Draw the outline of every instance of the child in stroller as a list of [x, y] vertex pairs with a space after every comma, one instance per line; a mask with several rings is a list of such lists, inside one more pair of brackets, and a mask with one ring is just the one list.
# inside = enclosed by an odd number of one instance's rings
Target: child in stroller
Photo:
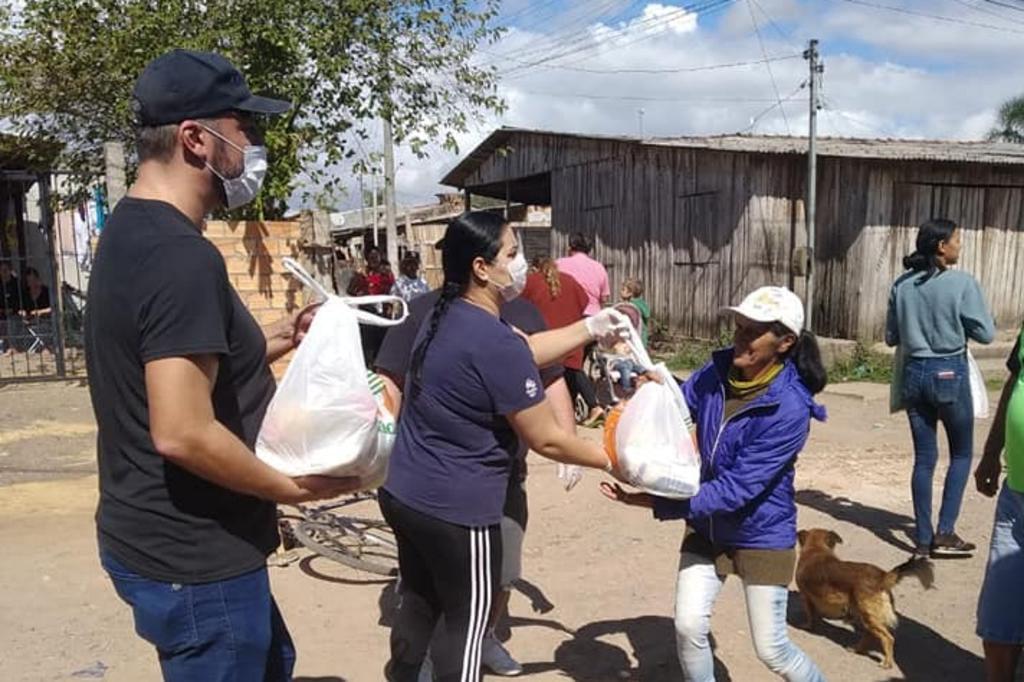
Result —
[[[615, 404], [628, 397], [633, 393], [637, 377], [643, 375], [646, 369], [636, 361], [627, 344], [623, 340], [609, 351], [596, 350], [594, 360], [597, 373], [606, 385], [606, 390], [597, 393], [605, 393], [609, 403]], [[637, 333], [643, 334], [643, 318], [639, 309], [630, 302], [620, 302], [614, 308], [628, 317]]]

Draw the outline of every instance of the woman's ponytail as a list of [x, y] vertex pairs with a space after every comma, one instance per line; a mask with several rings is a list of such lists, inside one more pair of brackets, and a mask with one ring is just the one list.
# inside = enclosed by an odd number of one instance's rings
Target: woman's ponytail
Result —
[[820, 349], [815, 336], [812, 332], [804, 330], [800, 334], [790, 353], [799, 375], [806, 388], [814, 395], [822, 391], [828, 383], [828, 375], [822, 361]]
[[462, 286], [455, 282], [445, 282], [439, 298], [433, 307], [429, 321], [429, 325], [426, 335], [420, 343], [414, 350], [410, 369], [414, 382], [414, 387], [418, 385], [422, 375], [422, 365], [428, 347], [436, 335], [439, 326], [451, 303], [460, 295]]
[[[822, 391], [828, 383], [828, 375], [821, 358], [821, 352], [815, 335], [811, 331], [803, 330], [797, 337], [795, 344], [784, 354], [784, 359], [792, 360], [797, 370], [799, 377], [809, 391], [814, 395]], [[781, 323], [777, 322], [772, 324], [772, 332], [779, 337], [793, 335], [793, 331]]]
[[942, 268], [938, 253], [941, 244], [950, 240], [958, 227], [955, 222], [945, 219], [935, 218], [927, 221], [920, 226], [916, 238], [915, 251], [903, 258], [903, 265], [908, 270], [927, 273], [921, 282], [926, 281]]

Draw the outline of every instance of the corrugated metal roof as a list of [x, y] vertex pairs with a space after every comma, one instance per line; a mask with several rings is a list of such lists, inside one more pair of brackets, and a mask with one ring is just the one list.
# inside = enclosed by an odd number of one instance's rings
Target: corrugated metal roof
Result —
[[[817, 153], [822, 156], [867, 158], [897, 160], [918, 160], [996, 164], [1024, 164], [1024, 145], [1001, 142], [977, 141], [956, 141], [925, 139], [880, 139], [819, 137], [817, 141]], [[806, 137], [735, 135], [665, 138], [644, 140], [642, 144], [668, 146], [701, 148], [728, 151], [782, 154], [803, 154], [807, 152], [808, 141]]]
[[[586, 140], [621, 142], [627, 144], [718, 150], [743, 153], [782, 154], [807, 154], [807, 138], [791, 136], [746, 135], [692, 136], [660, 138], [642, 138], [631, 136], [594, 135], [508, 127], [502, 127], [494, 131], [479, 145], [462, 159], [442, 180], [443, 184], [462, 188], [466, 178], [516, 134], [526, 134]], [[930, 139], [880, 139], [819, 137], [817, 149], [820, 156], [895, 160], [1024, 165], [1024, 145], [1001, 142], [936, 140]]]

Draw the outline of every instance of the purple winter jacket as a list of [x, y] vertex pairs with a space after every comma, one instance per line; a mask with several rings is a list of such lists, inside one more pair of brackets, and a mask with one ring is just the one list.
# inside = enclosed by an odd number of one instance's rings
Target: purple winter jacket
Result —
[[714, 353], [710, 362], [681, 385], [696, 426], [702, 462], [701, 487], [694, 497], [684, 501], [655, 497], [654, 516], [660, 520], [685, 519], [694, 530], [717, 546], [733, 548], [788, 549], [795, 546], [797, 538], [794, 474], [795, 462], [808, 437], [811, 417], [823, 422], [826, 417], [825, 408], [816, 402], [801, 380], [794, 364], [789, 360], [766, 392], [723, 423], [726, 383], [734, 352], [730, 348]]

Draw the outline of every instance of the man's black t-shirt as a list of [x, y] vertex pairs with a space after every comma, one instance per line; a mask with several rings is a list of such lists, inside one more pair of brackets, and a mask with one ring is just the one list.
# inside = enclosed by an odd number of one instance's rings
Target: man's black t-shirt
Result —
[[90, 280], [86, 316], [86, 353], [91, 397], [98, 424], [99, 505], [96, 514], [100, 546], [136, 572], [151, 579], [179, 583], [200, 583], [230, 578], [258, 568], [278, 543], [275, 504], [222, 488], [175, 465], [156, 451], [150, 433], [144, 369], [147, 361], [214, 353], [220, 361], [212, 398], [216, 419], [251, 448], [276, 385], [266, 362], [266, 342], [262, 332], [231, 286], [222, 256], [185, 215], [164, 202], [125, 198], [119, 202], [102, 234]]

